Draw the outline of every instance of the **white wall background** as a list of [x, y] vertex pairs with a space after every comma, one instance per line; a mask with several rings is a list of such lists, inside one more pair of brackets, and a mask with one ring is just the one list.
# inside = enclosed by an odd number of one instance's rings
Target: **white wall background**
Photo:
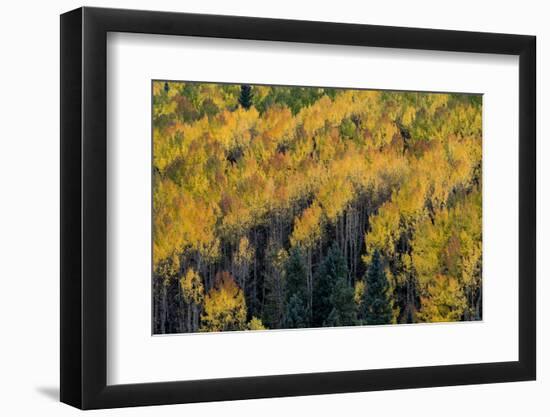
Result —
[[[83, 4], [76, 1], [63, 0], [52, 3], [34, 1], [8, 2], [3, 5], [0, 20], [1, 65], [0, 114], [1, 129], [0, 166], [0, 188], [2, 195], [0, 206], [0, 321], [2, 332], [0, 347], [0, 415], [76, 415], [78, 411], [58, 402], [59, 292], [59, 14]], [[542, 166], [550, 156], [550, 146], [541, 139], [550, 132], [550, 123], [543, 119], [550, 97], [550, 85], [542, 75], [549, 72], [550, 34], [544, 2], [532, 0], [518, 2], [463, 0], [459, 2], [390, 0], [372, 2], [344, 0], [334, 1], [310, 1], [282, 0], [267, 2], [252, 0], [204, 0], [192, 2], [158, 0], [90, 1], [86, 5], [316, 20], [530, 34], [538, 36], [538, 266], [538, 381], [534, 382], [291, 398], [99, 411], [93, 415], [164, 416], [188, 414], [193, 415], [255, 416], [304, 415], [330, 416], [343, 414], [366, 415], [450, 416], [515, 415], [544, 416], [550, 412], [550, 363], [547, 355], [550, 343], [550, 309], [545, 300], [550, 295], [550, 265], [545, 258], [550, 249], [550, 220], [541, 213], [550, 211], [550, 191], [545, 186], [550, 179], [550, 165]]]

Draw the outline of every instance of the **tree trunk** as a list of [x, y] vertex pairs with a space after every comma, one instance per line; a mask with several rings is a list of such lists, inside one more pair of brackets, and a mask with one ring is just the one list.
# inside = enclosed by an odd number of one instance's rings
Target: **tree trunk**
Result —
[[161, 324], [160, 329], [162, 334], [166, 334], [167, 309], [167, 293], [166, 286], [163, 281], [161, 285], [162, 286], [161, 295]]

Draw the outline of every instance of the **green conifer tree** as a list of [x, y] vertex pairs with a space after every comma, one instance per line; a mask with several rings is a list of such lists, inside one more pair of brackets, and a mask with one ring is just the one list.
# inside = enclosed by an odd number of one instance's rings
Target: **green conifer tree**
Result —
[[286, 287], [286, 307], [284, 323], [286, 328], [301, 328], [309, 326], [309, 313], [307, 307], [306, 285], [307, 273], [302, 254], [298, 247], [293, 247], [290, 251], [285, 267]]
[[[317, 272], [315, 279], [313, 293], [313, 326], [318, 327], [324, 326], [334, 306], [332, 297], [334, 288], [337, 282], [341, 279], [346, 281], [348, 272], [346, 263], [337, 245], [333, 244], [326, 255]], [[352, 305], [353, 303], [353, 295], [352, 297]]]
[[284, 322], [284, 328], [303, 328], [308, 327], [308, 317], [307, 308], [304, 301], [304, 296], [300, 294], [293, 294], [288, 301], [287, 306]]
[[366, 277], [366, 288], [362, 305], [361, 306], [360, 317], [363, 323], [371, 325], [383, 324], [387, 324], [391, 323], [392, 315], [392, 307], [387, 293], [389, 285], [383, 266], [382, 260], [379, 251], [375, 250], [370, 264], [367, 270]]
[[249, 109], [252, 105], [253, 99], [252, 87], [249, 85], [241, 85], [241, 90], [240, 95], [238, 100], [240, 105], [245, 109]]
[[330, 300], [333, 307], [328, 317], [325, 321], [324, 326], [349, 326], [357, 324], [357, 315], [356, 306], [354, 300], [354, 289], [348, 282], [346, 278], [341, 276], [337, 280], [333, 287]]

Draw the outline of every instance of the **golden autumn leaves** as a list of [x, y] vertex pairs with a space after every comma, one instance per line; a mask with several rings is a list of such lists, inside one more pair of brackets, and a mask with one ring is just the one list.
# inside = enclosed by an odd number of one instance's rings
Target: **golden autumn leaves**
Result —
[[[392, 307], [391, 323], [472, 320], [481, 318], [481, 103], [461, 95], [350, 90], [296, 89], [280, 87], [254, 86], [250, 109], [239, 105], [239, 85], [153, 82], [153, 106], [154, 185], [153, 198], [153, 255], [155, 287], [156, 332], [241, 330], [284, 327], [289, 304], [308, 315], [304, 322], [312, 324], [313, 311], [320, 269], [334, 243], [336, 255], [344, 258], [343, 294], [351, 287], [353, 307], [359, 311], [367, 291], [365, 274], [377, 250], [388, 287], [384, 291]], [[295, 249], [303, 268], [304, 299], [299, 301], [289, 293], [289, 258]]]
[[232, 277], [228, 272], [219, 272], [215, 279], [215, 282], [213, 287], [206, 297], [204, 305], [204, 314], [202, 318], [203, 324], [199, 330], [204, 331], [250, 330], [264, 330], [265, 328], [259, 318], [253, 317], [248, 324], [245, 317], [247, 317], [246, 304], [243, 292]]

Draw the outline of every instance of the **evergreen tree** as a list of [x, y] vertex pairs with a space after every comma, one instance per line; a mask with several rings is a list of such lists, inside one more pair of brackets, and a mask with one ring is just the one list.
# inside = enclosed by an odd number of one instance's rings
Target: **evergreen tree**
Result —
[[383, 266], [379, 251], [375, 250], [370, 264], [367, 270], [366, 277], [366, 289], [361, 307], [360, 316], [364, 324], [390, 324], [392, 317], [392, 308], [387, 293], [389, 284]]
[[299, 328], [308, 327], [309, 323], [309, 313], [307, 307], [307, 292], [306, 287], [307, 273], [303, 258], [301, 251], [298, 247], [293, 247], [291, 250], [285, 266], [286, 288], [286, 296], [285, 327], [290, 328]]
[[[345, 260], [336, 244], [332, 244], [326, 256], [318, 269], [314, 285], [313, 296], [313, 325], [317, 327], [323, 326], [328, 318], [333, 308], [333, 293], [335, 285], [340, 280], [346, 280], [348, 272]], [[353, 292], [351, 300], [353, 306]]]
[[343, 325], [342, 322], [340, 315], [337, 309], [333, 308], [327, 319], [324, 324], [324, 327], [339, 327]]
[[352, 286], [348, 284], [347, 279], [341, 276], [337, 280], [333, 287], [332, 293], [330, 299], [333, 307], [328, 317], [325, 321], [324, 326], [349, 326], [357, 324], [357, 313], [354, 298], [354, 290]]
[[292, 295], [306, 291], [306, 281], [307, 273], [301, 250], [297, 247], [293, 247], [290, 251], [285, 267], [285, 271], [287, 287], [287, 300], [289, 300]]
[[241, 85], [241, 90], [240, 95], [238, 100], [240, 105], [245, 109], [249, 109], [252, 105], [253, 95], [252, 91], [252, 87], [249, 85]]
[[308, 327], [308, 319], [307, 321], [308, 314], [306, 305], [304, 301], [304, 294], [296, 293], [291, 296], [287, 304], [286, 312], [285, 316], [284, 325], [285, 328], [303, 328]]

